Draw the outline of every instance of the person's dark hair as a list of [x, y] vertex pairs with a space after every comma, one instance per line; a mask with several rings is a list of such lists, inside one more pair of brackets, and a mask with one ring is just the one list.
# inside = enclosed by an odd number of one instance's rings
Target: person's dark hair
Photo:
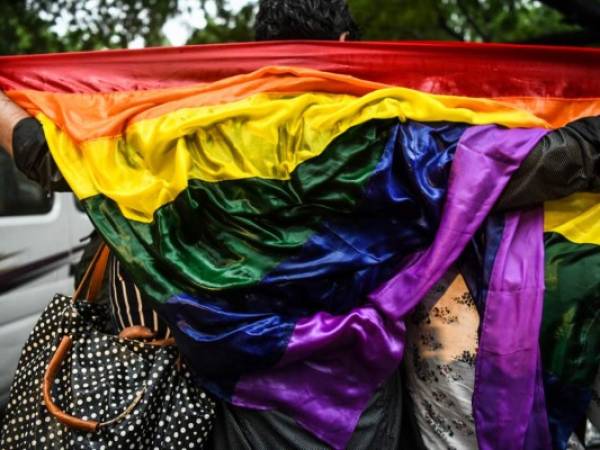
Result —
[[301, 39], [337, 40], [341, 34], [347, 33], [347, 39], [359, 39], [359, 30], [351, 15], [345, 0], [260, 0], [258, 13], [256, 19], [255, 28], [256, 40], [280, 40]]

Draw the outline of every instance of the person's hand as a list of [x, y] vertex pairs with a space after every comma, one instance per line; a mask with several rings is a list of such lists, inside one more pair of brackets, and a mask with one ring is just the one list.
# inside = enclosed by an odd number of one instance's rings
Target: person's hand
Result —
[[12, 155], [12, 143], [13, 131], [18, 122], [23, 119], [29, 117], [26, 111], [25, 111], [10, 99], [4, 92], [0, 91], [0, 146], [6, 150], [11, 157]]

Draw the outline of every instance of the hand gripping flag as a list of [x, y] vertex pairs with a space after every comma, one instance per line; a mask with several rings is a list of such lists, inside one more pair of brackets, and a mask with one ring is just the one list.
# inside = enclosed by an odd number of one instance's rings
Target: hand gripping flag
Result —
[[0, 88], [42, 122], [52, 156], [94, 224], [176, 336], [178, 346], [201, 384], [222, 399], [252, 409], [280, 409], [334, 448], [344, 448], [373, 392], [398, 368], [403, 356], [406, 317], [434, 284], [460, 257], [482, 316], [473, 407], [479, 446], [483, 449], [560, 448], [587, 408], [600, 354], [600, 195], [588, 191], [533, 209], [490, 213], [512, 175], [547, 132], [579, 118], [600, 115], [600, 52], [596, 50], [477, 44], [288, 42], [257, 43], [0, 58]]

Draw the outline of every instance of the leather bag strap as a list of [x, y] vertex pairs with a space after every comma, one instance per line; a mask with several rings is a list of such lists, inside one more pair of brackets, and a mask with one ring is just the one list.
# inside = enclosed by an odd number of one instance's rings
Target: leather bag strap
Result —
[[44, 402], [50, 414], [55, 417], [58, 421], [67, 426], [74, 429], [86, 432], [94, 432], [98, 430], [99, 424], [97, 421], [81, 419], [68, 414], [61, 410], [54, 402], [51, 395], [53, 383], [62, 363], [71, 347], [72, 343], [72, 338], [64, 335], [59, 345], [49, 364], [43, 379], [43, 394]]
[[102, 422], [79, 418], [64, 412], [54, 401], [51, 394], [54, 381], [62, 363], [66, 357], [72, 345], [72, 338], [69, 336], [63, 336], [48, 366], [43, 379], [43, 395], [44, 403], [47, 408], [49, 413], [58, 421], [66, 426], [80, 431], [89, 432], [95, 432], [104, 427], [112, 424], [124, 418], [131, 413], [144, 396], [145, 391], [145, 387], [138, 391], [130, 404], [126, 407], [124, 411], [112, 419]]
[[110, 251], [108, 247], [105, 243], [102, 243], [94, 255], [75, 292], [72, 299], [73, 303], [81, 297], [83, 290], [87, 288], [85, 296], [89, 302], [93, 302], [101, 289]]

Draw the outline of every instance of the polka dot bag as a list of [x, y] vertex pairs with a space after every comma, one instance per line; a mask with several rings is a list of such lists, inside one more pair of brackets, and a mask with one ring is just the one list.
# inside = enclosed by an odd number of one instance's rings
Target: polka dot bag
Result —
[[57, 295], [42, 314], [24, 347], [11, 389], [0, 440], [0, 450], [37, 449], [94, 449], [98, 450], [137, 449], [202, 449], [213, 424], [215, 405], [193, 381], [190, 374], [180, 362], [172, 340], [153, 341], [148, 329], [132, 327], [115, 336], [105, 332], [104, 325], [109, 322], [106, 306], [79, 299], [84, 284], [88, 285], [86, 298], [93, 299], [100, 286], [108, 252], [105, 246], [98, 251], [73, 298]]

